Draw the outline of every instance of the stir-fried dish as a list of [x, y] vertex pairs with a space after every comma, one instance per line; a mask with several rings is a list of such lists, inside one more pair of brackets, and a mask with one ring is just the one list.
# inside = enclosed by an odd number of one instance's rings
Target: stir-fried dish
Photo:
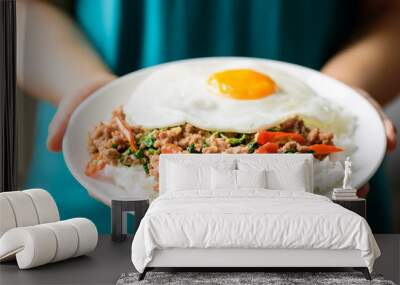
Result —
[[317, 128], [310, 128], [305, 125], [304, 120], [297, 116], [288, 119], [273, 127], [250, 134], [227, 132], [213, 132], [197, 128], [187, 123], [179, 126], [155, 129], [144, 129], [139, 126], [129, 125], [121, 108], [114, 111], [110, 122], [102, 122], [89, 134], [88, 147], [91, 156], [85, 171], [86, 175], [93, 176], [107, 165], [130, 167], [141, 164], [145, 172], [155, 178], [154, 190], [158, 190], [158, 163], [160, 154], [181, 153], [202, 153], [206, 154], [219, 153], [237, 154], [250, 153], [312, 153], [317, 159], [321, 160], [332, 153], [343, 151], [343, 149], [334, 145], [333, 141], [334, 135], [330, 132], [323, 132]]

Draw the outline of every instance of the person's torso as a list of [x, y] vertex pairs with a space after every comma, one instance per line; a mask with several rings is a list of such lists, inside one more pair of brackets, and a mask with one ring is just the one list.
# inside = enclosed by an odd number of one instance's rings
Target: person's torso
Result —
[[[119, 75], [144, 67], [164, 62], [192, 57], [215, 56], [246, 56], [276, 59], [299, 64], [318, 69], [341, 47], [352, 32], [353, 23], [357, 17], [357, 1], [341, 0], [95, 0], [77, 0], [74, 4], [75, 16], [87, 37], [111, 69]], [[55, 111], [53, 107], [41, 102], [37, 111], [35, 147], [28, 177], [26, 187], [42, 187], [50, 191], [57, 202], [63, 219], [79, 216], [87, 217], [96, 223], [99, 231], [103, 233], [109, 232], [109, 209], [91, 198], [68, 171], [61, 154], [55, 156], [46, 149], [47, 128]], [[380, 232], [388, 232], [389, 225], [388, 212], [389, 197], [382, 168], [371, 182], [371, 187], [380, 191], [371, 191], [369, 202], [369, 220], [372, 228]]]
[[342, 44], [351, 32], [352, 24], [356, 17], [355, 9], [356, 1], [326, 0], [305, 0], [301, 1], [281, 0], [123, 0], [107, 1], [78, 0], [75, 7], [76, 16], [81, 26], [90, 40], [109, 66], [119, 75], [144, 67], [164, 62], [186, 58], [210, 56], [247, 56], [282, 60], [318, 69]]

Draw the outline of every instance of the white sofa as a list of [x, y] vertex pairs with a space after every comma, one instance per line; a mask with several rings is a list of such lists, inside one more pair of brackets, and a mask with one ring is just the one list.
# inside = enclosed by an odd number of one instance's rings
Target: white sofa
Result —
[[8, 192], [0, 193], [0, 262], [12, 260], [16, 259], [20, 269], [27, 269], [62, 260], [83, 255], [93, 250], [97, 246], [98, 235], [96, 227], [90, 220], [83, 218], [77, 218], [61, 221], [56, 203], [52, 197], [47, 191], [40, 189], [31, 189], [31, 190]]

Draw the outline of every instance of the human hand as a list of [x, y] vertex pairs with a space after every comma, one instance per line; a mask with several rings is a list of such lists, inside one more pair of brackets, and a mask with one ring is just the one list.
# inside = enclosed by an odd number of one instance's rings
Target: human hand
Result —
[[395, 150], [397, 146], [397, 132], [396, 128], [394, 124], [391, 120], [385, 113], [383, 109], [377, 101], [368, 93], [364, 90], [359, 88], [354, 88], [357, 92], [369, 102], [376, 110], [379, 114], [382, 120], [385, 129], [387, 141], [387, 152], [391, 152]]
[[[358, 93], [371, 103], [371, 104], [377, 111], [380, 115], [385, 129], [387, 140], [387, 151], [390, 152], [395, 150], [397, 146], [397, 131], [395, 126], [388, 116], [385, 113], [382, 107], [365, 91], [359, 88], [354, 88]], [[369, 183], [368, 183], [357, 190], [357, 196], [361, 198], [366, 198], [369, 192], [370, 188]]]
[[113, 74], [107, 74], [89, 82], [84, 88], [82, 88], [73, 94], [66, 94], [61, 100], [58, 106], [57, 111], [52, 120], [49, 126], [48, 131], [47, 146], [49, 150], [56, 152], [62, 151], [62, 141], [70, 118], [74, 110], [78, 107], [81, 102], [92, 94], [97, 90], [103, 86], [107, 84], [116, 78]]

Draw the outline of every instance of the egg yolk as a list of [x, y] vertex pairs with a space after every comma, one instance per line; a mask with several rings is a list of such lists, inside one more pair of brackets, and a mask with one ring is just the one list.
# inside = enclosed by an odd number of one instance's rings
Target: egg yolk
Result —
[[217, 89], [219, 93], [233, 99], [246, 100], [260, 99], [275, 93], [277, 89], [276, 83], [268, 76], [250, 69], [235, 69], [231, 70], [227, 70], [215, 73], [211, 75], [208, 81], [209, 85]]

